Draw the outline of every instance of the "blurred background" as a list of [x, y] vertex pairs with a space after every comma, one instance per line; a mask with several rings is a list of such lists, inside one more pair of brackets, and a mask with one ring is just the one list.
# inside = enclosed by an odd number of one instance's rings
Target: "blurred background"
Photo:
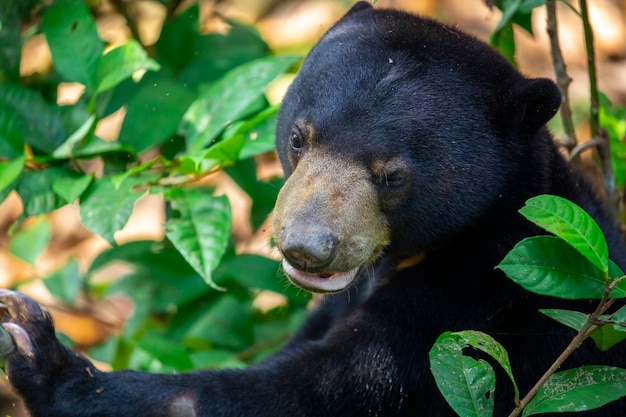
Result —
[[[52, 311], [58, 328], [84, 350], [108, 339], [112, 333], [119, 333], [134, 309], [133, 303], [124, 297], [91, 298], [71, 305], [60, 303], [39, 280], [64, 266], [69, 259], [75, 259], [81, 269], [87, 269], [98, 255], [111, 247], [106, 240], [88, 231], [80, 222], [77, 205], [67, 205], [47, 215], [51, 225], [51, 240], [33, 265], [13, 255], [9, 249], [12, 231], [11, 227], [23, 211], [22, 203], [18, 195], [12, 192], [0, 205], [0, 288], [13, 288], [18, 286]], [[239, 0], [221, 1], [199, 0], [201, 30], [206, 33], [223, 33], [229, 30], [229, 20], [254, 26], [274, 54], [305, 54], [315, 42], [355, 2], [346, 0]], [[88, 4], [96, 22], [99, 35], [109, 47], [121, 44], [131, 37], [139, 38], [148, 51], [159, 38], [164, 21], [169, 14], [177, 14], [189, 7], [192, 1], [90, 0]], [[594, 0], [589, 2], [590, 18], [595, 34], [599, 88], [617, 105], [626, 105], [626, 0]], [[392, 7], [430, 16], [470, 33], [486, 41], [502, 17], [500, 10], [487, 0], [379, 0], [375, 7]], [[586, 57], [582, 29], [578, 15], [558, 1], [559, 31], [562, 50], [569, 74], [573, 80], [570, 90], [574, 112], [582, 115], [577, 118], [577, 129], [583, 141], [589, 135], [585, 115], [589, 101]], [[258, 253], [274, 256], [268, 248], [269, 231], [266, 226], [256, 230], [249, 225], [250, 199], [226, 176], [214, 175], [209, 182], [229, 196], [233, 211], [233, 233], [238, 253]], [[516, 59], [520, 70], [529, 76], [554, 78], [546, 26], [545, 8], [541, 7], [532, 12], [533, 35], [519, 28], [515, 27]], [[159, 195], [146, 195], [138, 201], [127, 225], [114, 236], [118, 244], [148, 239], [158, 241], [164, 238], [164, 202]], [[44, 36], [36, 33], [23, 46], [19, 72], [25, 78], [47, 73], [52, 66], [51, 55]], [[98, 136], [107, 140], [116, 140], [125, 116], [123, 109], [99, 121], [97, 129]], [[0, 386], [0, 414], [18, 417], [25, 415], [3, 382]], [[83, 92], [83, 87], [75, 83], [66, 83], [59, 86], [57, 103], [75, 103]], [[271, 152], [257, 157], [260, 178], [280, 175], [280, 169]], [[267, 92], [269, 102], [277, 102], [292, 78], [292, 74], [281, 77]], [[34, 15], [33, 21], [22, 21], [22, 31], [26, 32], [39, 23]], [[270, 305], [277, 301], [270, 293], [265, 300]], [[107, 275], [116, 275], [115, 271], [108, 270]], [[553, 128], [557, 133], [560, 128], [556, 123]], [[111, 369], [104, 362], [102, 368]]]

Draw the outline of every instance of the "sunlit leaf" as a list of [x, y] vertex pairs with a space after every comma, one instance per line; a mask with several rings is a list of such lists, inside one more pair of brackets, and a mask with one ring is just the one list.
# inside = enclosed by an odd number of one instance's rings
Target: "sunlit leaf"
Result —
[[524, 410], [523, 416], [554, 412], [562, 413], [567, 412], [577, 412], [595, 409], [620, 398], [626, 396], [626, 369], [604, 366], [586, 366], [557, 373], [551, 376], [541, 388], [537, 394]]
[[31, 224], [26, 225], [16, 233], [11, 240], [9, 247], [12, 254], [32, 265], [36, 264], [37, 260], [50, 241], [52, 234], [52, 229], [49, 220], [44, 217], [40, 217]]
[[[607, 280], [604, 273], [593, 265], [579, 252], [560, 238], [548, 236], [537, 236], [523, 239], [511, 250], [497, 267], [503, 271], [507, 276], [527, 290], [538, 294], [569, 299], [602, 298], [607, 284]], [[610, 296], [615, 298], [626, 297], [626, 283], [622, 282], [616, 286]]]
[[608, 274], [608, 247], [602, 231], [592, 217], [576, 204], [558, 196], [548, 195], [541, 195], [529, 199], [520, 211], [522, 215], [532, 222], [561, 238], [581, 253], [603, 272]]
[[10, 186], [20, 174], [23, 168], [25, 161], [25, 156], [20, 156], [12, 161], [4, 162], [0, 162], [0, 191], [3, 191], [5, 188]]
[[289, 68], [296, 61], [296, 57], [280, 56], [262, 58], [240, 66], [234, 69], [202, 91], [199, 97], [193, 102], [184, 116], [179, 130], [187, 139], [188, 151], [195, 152], [212, 144], [226, 127], [243, 116], [244, 111], [263, 94], [269, 83]]

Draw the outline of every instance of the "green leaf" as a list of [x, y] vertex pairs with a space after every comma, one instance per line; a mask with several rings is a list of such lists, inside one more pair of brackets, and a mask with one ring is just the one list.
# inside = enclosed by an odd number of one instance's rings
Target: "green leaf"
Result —
[[62, 268], [54, 272], [43, 280], [44, 283], [52, 295], [60, 301], [68, 305], [74, 305], [80, 292], [81, 286], [81, 276], [80, 269], [77, 259], [71, 258]]
[[129, 179], [116, 187], [111, 178], [105, 177], [94, 181], [81, 198], [80, 207], [80, 216], [82, 224], [93, 232], [104, 238], [112, 245], [116, 245], [114, 234], [126, 224], [131, 214], [136, 201], [141, 197], [143, 193], [134, 191], [133, 187], [145, 181], [141, 179]]
[[86, 190], [92, 182], [94, 178], [93, 175], [88, 175], [80, 176], [78, 174], [75, 176], [69, 176], [57, 178], [52, 184], [52, 190], [67, 203], [70, 204], [77, 200]]
[[96, 75], [96, 86], [95, 94], [99, 94], [116, 86], [124, 80], [132, 76], [134, 72], [139, 70], [156, 71], [160, 70], [160, 65], [148, 56], [146, 52], [140, 44], [135, 39], [131, 39], [122, 45], [110, 51], [103, 56], [99, 63]]
[[184, 116], [178, 132], [187, 137], [188, 151], [196, 152], [214, 142], [218, 136], [227, 126], [241, 118], [250, 105], [256, 101], [263, 93], [271, 81], [284, 72], [296, 61], [297, 57], [281, 56], [262, 58], [242, 65], [232, 70], [219, 80], [212, 84], [201, 92], [199, 97], [193, 102]]
[[192, 92], [178, 83], [167, 78], [151, 78], [154, 82], [146, 83], [128, 103], [127, 112], [122, 125], [118, 140], [122, 143], [134, 147], [137, 153], [161, 144], [174, 135], [182, 117], [194, 97]]
[[[511, 250], [497, 267], [503, 271], [507, 276], [527, 290], [538, 294], [569, 299], [602, 298], [607, 282], [605, 274], [593, 265], [575, 249], [560, 238], [548, 236], [536, 236], [522, 240]], [[626, 284], [622, 282], [616, 286], [611, 295], [614, 298], [626, 297]]]
[[279, 105], [268, 107], [268, 108], [244, 123], [245, 127], [237, 129], [246, 133], [246, 141], [239, 155], [239, 159], [246, 159], [275, 149], [275, 144], [277, 116]]
[[27, 158], [23, 155], [11, 161], [0, 163], [0, 192], [6, 188], [12, 185], [16, 179], [22, 171], [26, 159]]
[[206, 348], [214, 345], [235, 350], [241, 350], [247, 348], [252, 342], [252, 330], [250, 324], [252, 317], [252, 307], [250, 303], [240, 300], [236, 297], [230, 294], [225, 294], [218, 299], [198, 320], [189, 330], [184, 337], [184, 342], [186, 346], [194, 347], [198, 348], [203, 346]]
[[83, 140], [88, 133], [94, 128], [96, 123], [96, 119], [95, 115], [91, 115], [82, 124], [67, 140], [52, 153], [52, 157], [59, 159], [65, 159], [70, 158], [73, 154], [74, 148], [79, 142]]
[[193, 366], [188, 351], [182, 347], [175, 341], [169, 340], [165, 338], [153, 335], [149, 335], [141, 338], [137, 342], [137, 346], [167, 366], [171, 366], [178, 370], [183, 371], [191, 370]]
[[604, 366], [586, 366], [557, 373], [551, 376], [541, 388], [531, 402], [524, 408], [523, 417], [537, 414], [555, 412], [561, 413], [568, 412], [577, 412], [595, 409], [620, 398], [626, 396], [626, 369]]
[[546, 195], [541, 195], [529, 199], [520, 211], [522, 215], [532, 222], [561, 238], [581, 253], [603, 272], [608, 274], [608, 247], [602, 231], [592, 217], [576, 204], [558, 196]]
[[24, 151], [24, 147], [25, 143], [23, 137], [23, 130], [25, 123], [14, 108], [0, 99], [0, 157], [9, 158], [13, 158], [21, 156]]
[[487, 354], [497, 361], [505, 371], [509, 377], [513, 385], [516, 397], [517, 399], [519, 396], [519, 391], [516, 382], [514, 378], [507, 351], [505, 350], [503, 346], [490, 336], [484, 333], [477, 331], [468, 330], [452, 333], [462, 338], [466, 344]]
[[198, 175], [204, 173], [221, 166], [229, 165], [236, 161], [245, 141], [244, 135], [239, 134], [223, 140], [212, 146], [209, 149], [187, 154], [181, 156], [179, 170], [183, 174], [194, 174]]
[[19, 82], [20, 78], [19, 69], [21, 57], [22, 43], [20, 32], [21, 26], [18, 11], [18, 1], [5, 1], [0, 4], [0, 46], [0, 77], [0, 82]]
[[59, 0], [51, 5], [44, 14], [42, 25], [42, 30], [46, 37], [51, 52], [54, 65], [56, 69], [66, 80], [84, 84], [88, 93], [93, 92], [96, 81], [96, 72], [103, 52], [104, 46], [98, 35], [96, 24], [89, 11], [85, 2], [81, 0]]
[[16, 181], [15, 189], [21, 198], [24, 208], [23, 215], [25, 217], [49, 213], [67, 204], [67, 202], [58, 196], [53, 190], [53, 184], [60, 179], [76, 176], [75, 171], [58, 167], [52, 167], [45, 170], [39, 171], [23, 171]]
[[515, 58], [516, 46], [514, 36], [513, 25], [509, 22], [501, 29], [492, 33], [489, 39], [489, 44], [495, 48], [513, 65], [517, 67], [517, 63]]
[[12, 238], [9, 247], [12, 254], [32, 265], [35, 265], [37, 260], [50, 241], [52, 234], [51, 226], [47, 218], [41, 216], [31, 224], [27, 225], [19, 230]]
[[462, 350], [466, 345], [465, 340], [459, 335], [450, 332], [446, 332], [439, 336], [429, 354], [431, 370], [440, 391], [448, 403], [460, 417], [492, 417], [494, 408], [495, 374], [493, 368], [486, 362], [482, 360], [477, 361], [462, 354]]
[[24, 142], [28, 143], [37, 151], [48, 154], [52, 152], [66, 140], [66, 133], [60, 118], [59, 109], [46, 102], [38, 92], [20, 86], [7, 83], [0, 83], [0, 156], [5, 156], [11, 158], [16, 157], [24, 152]]
[[616, 106], [612, 104], [606, 95], [602, 94], [600, 96], [599, 124], [606, 130], [609, 137], [611, 160], [618, 188], [624, 192], [626, 184], [626, 106]]
[[187, 189], [171, 189], [166, 192], [165, 197], [171, 203], [172, 211], [168, 214], [165, 226], [166, 235], [186, 260], [205, 280], [213, 288], [220, 289], [214, 282], [212, 278], [212, 272], [218, 265], [227, 247], [231, 228], [231, 211], [228, 199], [224, 196], [214, 196], [212, 190], [205, 188], [189, 188]]
[[[579, 332], [587, 321], [589, 316], [580, 312], [574, 311], [555, 309], [541, 309], [540, 312], [560, 323], [565, 325]], [[606, 324], [600, 326], [600, 328], [592, 333], [591, 338], [599, 349], [605, 351], [621, 341], [626, 339], [626, 333], [617, 329], [613, 325]], [[599, 320], [607, 320], [609, 316], [601, 316]]]

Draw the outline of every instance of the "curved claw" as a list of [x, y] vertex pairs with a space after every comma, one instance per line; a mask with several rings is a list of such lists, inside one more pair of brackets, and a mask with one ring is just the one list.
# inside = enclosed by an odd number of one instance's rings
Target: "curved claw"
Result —
[[[2, 326], [5, 332], [9, 334], [12, 340], [13, 347], [16, 347], [19, 353], [29, 358], [34, 358], [35, 354], [35, 350], [32, 342], [29, 335], [27, 333], [22, 327], [14, 323], [3, 323]], [[0, 356], [2, 353], [0, 351]], [[6, 352], [10, 353], [11, 351]]]
[[24, 294], [5, 289], [0, 289], [0, 304], [4, 307], [0, 309], [3, 314], [0, 316], [2, 321], [19, 321], [26, 320], [30, 321], [42, 319], [44, 315], [41, 309], [37, 303], [29, 297]]

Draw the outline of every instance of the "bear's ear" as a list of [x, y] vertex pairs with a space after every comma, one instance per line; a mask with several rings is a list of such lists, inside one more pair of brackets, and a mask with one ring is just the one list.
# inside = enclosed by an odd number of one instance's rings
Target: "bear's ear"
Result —
[[511, 103], [513, 108], [511, 109], [518, 118], [523, 128], [529, 131], [535, 131], [549, 121], [556, 113], [561, 105], [562, 97], [559, 88], [552, 80], [544, 78], [538, 78], [534, 79], [524, 79], [516, 84], [509, 92]]
[[372, 6], [369, 2], [365, 1], [359, 1], [352, 6], [345, 15], [347, 16], [349, 15], [363, 10], [372, 8]]

